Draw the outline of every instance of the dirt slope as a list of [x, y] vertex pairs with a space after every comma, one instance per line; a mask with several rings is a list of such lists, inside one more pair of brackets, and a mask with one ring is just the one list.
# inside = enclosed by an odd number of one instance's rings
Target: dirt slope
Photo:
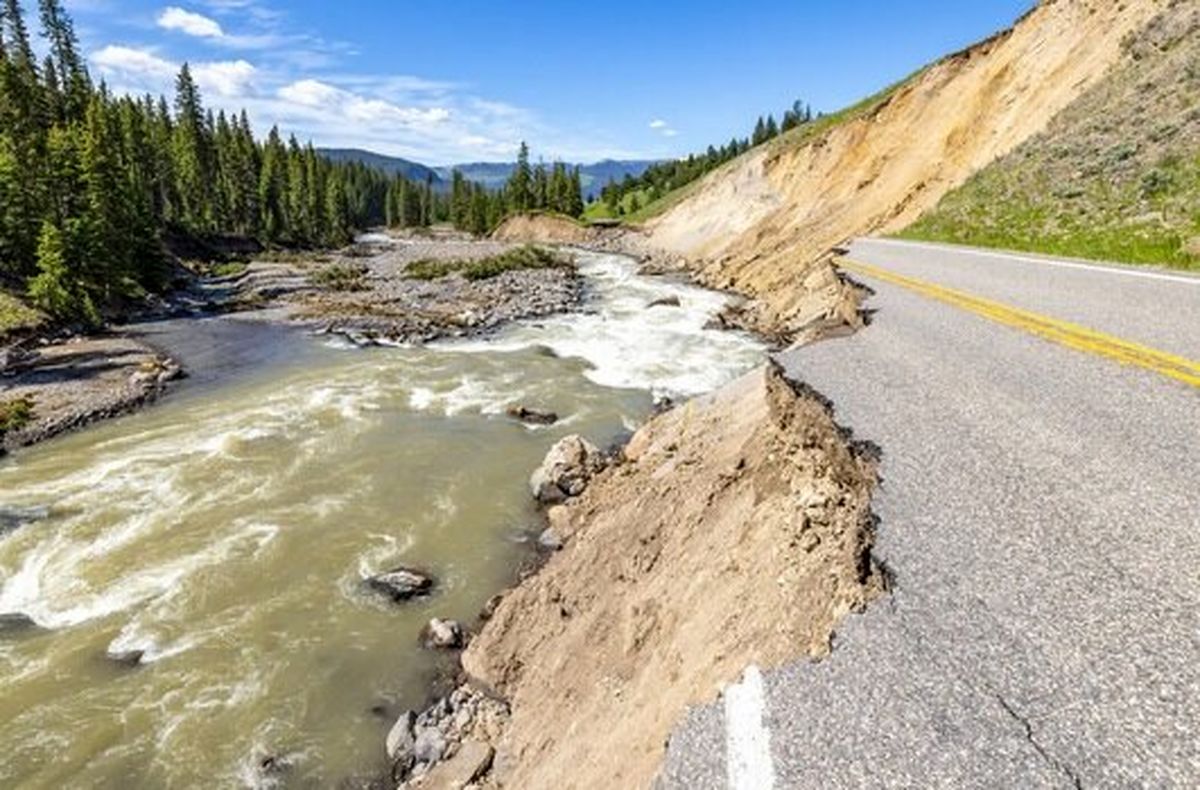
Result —
[[1122, 55], [1122, 39], [1145, 25], [1169, 0], [1045, 0], [1011, 30], [928, 67], [870, 107], [812, 137], [797, 132], [753, 152], [710, 174], [692, 195], [647, 225], [650, 245], [689, 259], [702, 282], [715, 287], [736, 289], [759, 299], [754, 323], [762, 329], [796, 330], [803, 322], [797, 311], [803, 301], [793, 284], [831, 247], [857, 234], [897, 230], [910, 223], [974, 173], [1044, 129], [1054, 117], [1109, 71]]
[[551, 517], [567, 545], [537, 574], [509, 593], [462, 659], [468, 674], [508, 699], [514, 714], [499, 747], [494, 780], [504, 788], [647, 788], [657, 771], [667, 736], [687, 705], [711, 699], [751, 661], [770, 666], [801, 654], [825, 655], [835, 623], [849, 611], [859, 609], [880, 591], [880, 579], [868, 560], [871, 536], [868, 499], [875, 480], [874, 461], [844, 441], [823, 404], [795, 390], [774, 366], [758, 370], [726, 388], [661, 415], [638, 432], [625, 451], [629, 461], [605, 472], [580, 498]]
[[1139, 33], [1126, 39], [1124, 57], [1116, 68], [1054, 119], [1049, 128], [971, 178], [903, 234], [908, 237], [1073, 256], [1200, 268], [1200, 4], [1193, 0], [1173, 0], [1169, 8]]
[[575, 244], [587, 243], [594, 239], [595, 233], [589, 228], [567, 217], [544, 213], [529, 213], [510, 216], [493, 231], [491, 238], [497, 241]]

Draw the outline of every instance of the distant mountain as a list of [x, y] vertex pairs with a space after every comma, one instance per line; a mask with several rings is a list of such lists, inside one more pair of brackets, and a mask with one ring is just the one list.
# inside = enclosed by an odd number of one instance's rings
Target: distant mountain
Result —
[[388, 156], [360, 149], [337, 149], [321, 148], [318, 152], [334, 162], [349, 162], [356, 161], [392, 174], [400, 174], [410, 181], [424, 182], [427, 178], [432, 177], [436, 185], [442, 180], [434, 169], [419, 163], [401, 158]]
[[[406, 159], [384, 155], [360, 149], [335, 149], [323, 148], [318, 151], [329, 159], [339, 162], [357, 161], [393, 174], [400, 173], [410, 180], [422, 182], [432, 175], [436, 189], [448, 188], [454, 170], [458, 170], [468, 179], [494, 189], [503, 186], [515, 166], [515, 162], [478, 162], [436, 167], [431, 167]], [[581, 172], [581, 182], [585, 197], [596, 195], [611, 180], [621, 181], [627, 175], [637, 177], [658, 160], [604, 160], [591, 164], [579, 165]], [[571, 162], [568, 167], [576, 167]]]
[[[620, 181], [627, 175], [637, 177], [658, 160], [604, 160], [592, 164], [580, 165], [582, 186], [586, 196], [597, 193], [610, 179]], [[512, 162], [475, 162], [435, 168], [441, 179], [448, 181], [451, 177], [453, 170], [457, 169], [469, 180], [494, 188], [502, 186], [516, 165]], [[576, 167], [574, 163], [568, 163], [568, 167]]]

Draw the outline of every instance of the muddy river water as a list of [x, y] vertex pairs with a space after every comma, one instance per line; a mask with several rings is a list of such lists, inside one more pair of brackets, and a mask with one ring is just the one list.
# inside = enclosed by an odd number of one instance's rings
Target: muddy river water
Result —
[[[512, 326], [490, 340], [412, 348], [354, 348], [332, 339], [266, 330], [250, 342], [276, 349], [217, 384], [192, 383], [153, 408], [0, 460], [0, 613], [22, 613], [38, 627], [0, 631], [0, 787], [239, 787], [263, 783], [258, 764], [269, 754], [289, 763], [283, 786], [324, 787], [383, 769], [383, 735], [395, 714], [422, 701], [439, 661], [417, 645], [418, 630], [432, 615], [472, 621], [485, 600], [512, 581], [539, 521], [527, 488], [528, 475], [557, 437], [579, 432], [604, 447], [647, 419], [655, 392], [687, 396], [712, 389], [762, 361], [763, 348], [749, 336], [703, 329], [725, 297], [666, 279], [638, 277], [632, 260], [581, 252], [588, 294], [583, 312]], [[435, 596], [401, 606], [364, 592], [362, 578], [401, 563], [429, 568], [440, 582]], [[554, 410], [563, 418], [556, 426], [531, 429], [504, 416], [512, 403]], [[132, 650], [143, 654], [137, 667], [112, 660]], [[679, 296], [681, 307], [647, 307], [663, 296]]]

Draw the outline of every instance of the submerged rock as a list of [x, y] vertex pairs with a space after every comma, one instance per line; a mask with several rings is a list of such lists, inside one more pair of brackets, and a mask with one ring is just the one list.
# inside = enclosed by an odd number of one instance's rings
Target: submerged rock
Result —
[[19, 612], [17, 613], [0, 613], [0, 634], [37, 630], [40, 626], [29, 616]]
[[113, 651], [109, 650], [106, 654], [107, 659], [119, 665], [131, 668], [140, 666], [145, 655], [145, 651], [141, 649], [129, 649], [131, 650]]
[[647, 306], [648, 308], [661, 307], [681, 307], [681, 301], [679, 297], [674, 295], [669, 296], [658, 298], [650, 302]]
[[415, 597], [428, 595], [434, 585], [434, 581], [432, 577], [422, 571], [408, 567], [400, 566], [384, 573], [366, 578], [365, 583], [369, 589], [389, 597], [396, 602], [403, 602]]
[[606, 463], [603, 453], [594, 445], [579, 435], [572, 435], [562, 439], [551, 448], [541, 465], [531, 476], [530, 484], [533, 497], [543, 504], [555, 504], [582, 493], [592, 477], [603, 469]]
[[10, 507], [6, 506], [0, 506], [0, 535], [17, 529], [27, 524], [46, 519], [49, 515], [49, 508], [45, 506]]
[[457, 649], [463, 647], [465, 633], [461, 624], [456, 621], [447, 619], [433, 618], [422, 630], [420, 637], [422, 645], [427, 648], [436, 649]]
[[558, 416], [555, 412], [532, 409], [522, 406], [513, 406], [508, 408], [506, 412], [508, 416], [527, 424], [536, 425], [552, 425], [558, 421]]

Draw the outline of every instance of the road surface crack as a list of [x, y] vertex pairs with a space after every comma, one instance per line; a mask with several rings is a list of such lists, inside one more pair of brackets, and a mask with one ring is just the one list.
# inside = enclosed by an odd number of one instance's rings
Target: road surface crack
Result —
[[1074, 788], [1082, 790], [1082, 781], [1075, 771], [1069, 765], [1053, 756], [1039, 743], [1035, 737], [1032, 725], [1026, 718], [1016, 711], [1002, 695], [994, 694], [996, 699], [1005, 712], [1021, 726], [1024, 731], [1026, 739], [1033, 747], [1036, 752], [1052, 767], [1066, 776]]

